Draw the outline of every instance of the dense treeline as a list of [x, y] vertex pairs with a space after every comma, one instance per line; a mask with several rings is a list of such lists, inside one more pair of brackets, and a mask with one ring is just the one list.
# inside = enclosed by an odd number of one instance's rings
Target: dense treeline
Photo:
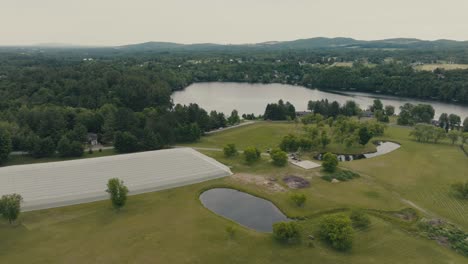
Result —
[[[193, 82], [212, 81], [228, 81], [296, 84], [327, 89], [342, 89], [444, 100], [456, 100], [462, 103], [468, 103], [468, 70], [424, 72], [416, 71], [404, 60], [397, 63], [386, 63], [385, 58], [393, 55], [386, 51], [370, 52], [366, 55], [360, 51], [353, 53], [342, 51], [312, 51], [224, 53], [218, 52], [141, 54], [112, 56], [105, 54], [93, 53], [94, 58], [88, 58], [86, 53], [8, 52], [0, 54], [0, 129], [8, 132], [11, 143], [5, 144], [5, 150], [11, 145], [13, 150], [26, 151], [37, 157], [54, 155], [58, 151], [61, 156], [80, 156], [83, 152], [83, 145], [89, 132], [97, 134], [101, 143], [113, 143], [117, 141], [121, 152], [156, 149], [179, 142], [195, 141], [205, 132], [239, 122], [239, 115], [236, 110], [229, 119], [223, 113], [207, 112], [196, 105], [184, 106], [174, 106], [170, 97], [173, 91], [182, 89]], [[308, 105], [310, 109], [325, 116], [354, 115], [360, 110], [350, 102], [343, 106], [319, 103]], [[273, 120], [295, 118], [295, 109], [291, 104], [279, 102], [268, 106], [264, 118]], [[334, 62], [355, 60], [353, 67], [339, 67], [331, 66]], [[410, 120], [406, 124], [428, 122], [430, 114]], [[376, 63], [373, 67], [361, 62]], [[392, 53], [397, 58], [403, 53]], [[414, 60], [423, 58], [415, 55]]]

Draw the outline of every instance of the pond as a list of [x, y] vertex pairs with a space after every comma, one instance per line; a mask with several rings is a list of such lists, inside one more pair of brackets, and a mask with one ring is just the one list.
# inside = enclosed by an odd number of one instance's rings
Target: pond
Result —
[[262, 232], [272, 232], [272, 224], [279, 222], [290, 221], [274, 204], [266, 200], [237, 190], [225, 188], [216, 188], [203, 192], [200, 196], [200, 200], [205, 207], [217, 214], [234, 221], [246, 227]]
[[[371, 158], [383, 155], [391, 152], [401, 147], [398, 143], [391, 142], [377, 141], [373, 143], [376, 145], [376, 152], [361, 154], [355, 155], [345, 154], [341, 154], [335, 153], [337, 156], [339, 161], [350, 161], [367, 158]], [[320, 154], [315, 157], [317, 160], [321, 160], [323, 155], [324, 154]]]
[[420, 103], [431, 104], [435, 110], [435, 117], [437, 120], [441, 113], [455, 113], [463, 118], [468, 117], [468, 106], [458, 105], [438, 102], [396, 97], [345, 91], [336, 93], [322, 91], [298, 86], [279, 84], [259, 84], [237, 83], [224, 83], [214, 82], [212, 83], [199, 83], [193, 84], [181, 91], [174, 92], [172, 96], [174, 103], [187, 104], [192, 103], [196, 103], [208, 111], [214, 110], [222, 112], [229, 115], [233, 109], [238, 110], [240, 114], [247, 114], [254, 113], [255, 115], [264, 114], [265, 107], [269, 103], [276, 102], [280, 99], [290, 102], [295, 105], [297, 111], [302, 111], [307, 110], [307, 104], [309, 100], [316, 100], [327, 99], [330, 101], [337, 101], [342, 104], [349, 100], [353, 100], [357, 103], [364, 109], [373, 104], [373, 99], [380, 99], [384, 105], [393, 105], [397, 113], [399, 112], [399, 107], [406, 103], [418, 104]]

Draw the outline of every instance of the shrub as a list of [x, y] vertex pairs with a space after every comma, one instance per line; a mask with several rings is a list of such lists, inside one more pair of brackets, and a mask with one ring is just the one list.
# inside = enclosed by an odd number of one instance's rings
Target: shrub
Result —
[[353, 235], [353, 230], [351, 221], [349, 217], [340, 213], [335, 215], [327, 215], [323, 217], [320, 222], [320, 228], [319, 235], [322, 240], [326, 242], [335, 249], [345, 251], [343, 250], [348, 250], [352, 247]]
[[464, 182], [466, 183], [460, 182], [456, 183], [451, 186], [452, 190], [459, 196], [464, 199], [468, 199], [468, 181]]
[[260, 159], [261, 153], [257, 148], [253, 147], [249, 147], [244, 150], [244, 154], [245, 160], [248, 164], [252, 164]]
[[109, 179], [107, 186], [108, 189], [106, 190], [110, 195], [110, 197], [113, 207], [118, 210], [124, 206], [126, 202], [127, 198], [128, 188], [124, 185], [123, 181], [122, 181], [117, 178], [111, 178], [113, 179]]
[[336, 155], [328, 152], [329, 153], [324, 154], [323, 156], [323, 160], [322, 165], [325, 171], [328, 172], [333, 172], [335, 171], [338, 164], [338, 160]]
[[359, 210], [356, 210], [351, 213], [350, 218], [352, 222], [353, 227], [358, 228], [364, 229], [369, 227], [370, 223], [370, 219], [363, 211]]
[[300, 146], [300, 141], [295, 135], [289, 134], [288, 135], [283, 137], [282, 141], [280, 143], [280, 148], [284, 151], [294, 152], [297, 151]]
[[273, 226], [273, 237], [278, 241], [282, 243], [293, 243], [298, 241], [300, 236], [299, 229], [296, 223], [294, 222], [278, 222], [280, 223], [275, 223]]
[[280, 149], [273, 149], [270, 153], [270, 155], [273, 161], [273, 164], [277, 166], [284, 166], [287, 164], [288, 160], [287, 153], [283, 151]]
[[10, 224], [17, 219], [20, 213], [21, 206], [22, 196], [18, 194], [12, 194], [8, 195], [3, 195], [0, 200], [0, 213], [4, 218], [8, 220]]
[[296, 206], [301, 207], [305, 204], [306, 200], [306, 196], [303, 194], [292, 194], [290, 198], [291, 200]]
[[228, 237], [232, 239], [235, 235], [236, 231], [235, 227], [231, 226], [227, 226], [226, 228], [226, 232], [228, 235]]
[[235, 144], [228, 144], [223, 148], [224, 156], [227, 157], [233, 157], [239, 154], [236, 147]]

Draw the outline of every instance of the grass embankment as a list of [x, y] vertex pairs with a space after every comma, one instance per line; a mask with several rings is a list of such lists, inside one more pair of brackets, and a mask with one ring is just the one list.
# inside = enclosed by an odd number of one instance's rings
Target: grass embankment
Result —
[[[466, 158], [459, 148], [448, 144], [423, 144], [412, 141], [408, 136], [410, 129], [391, 126], [387, 131], [385, 138], [402, 143], [402, 148], [382, 157], [339, 164], [362, 173], [361, 177], [344, 183], [332, 184], [317, 177], [320, 173], [318, 169], [307, 171], [289, 165], [284, 168], [276, 168], [270, 164], [267, 157], [263, 156], [261, 161], [251, 167], [242, 162], [242, 155], [232, 159], [225, 159], [219, 151], [203, 151], [211, 156], [231, 166], [234, 172], [253, 173], [273, 177], [282, 185], [281, 177], [290, 174], [299, 175], [311, 181], [311, 187], [296, 191], [274, 192], [263, 186], [245, 183], [230, 177], [164, 191], [131, 196], [126, 207], [119, 214], [112, 210], [109, 202], [105, 201], [25, 213], [21, 215], [18, 226], [10, 227], [5, 220], [0, 221], [0, 262], [11, 263], [234, 263], [353, 263], [466, 263], [466, 258], [432, 241], [409, 234], [396, 223], [372, 216], [372, 226], [367, 231], [357, 231], [353, 249], [346, 253], [338, 253], [317, 240], [313, 242], [315, 247], [308, 247], [307, 235], [316, 233], [318, 223], [318, 215], [322, 212], [338, 208], [355, 207], [391, 211], [407, 207], [395, 193], [449, 220], [463, 224], [463, 213], [466, 217], [467, 204], [450, 196], [446, 188], [455, 180], [463, 178], [468, 166]], [[299, 222], [303, 239], [299, 245], [283, 246], [274, 241], [269, 234], [260, 233], [241, 227], [203, 207], [198, 199], [199, 191], [213, 186], [224, 186], [241, 189], [272, 201], [289, 216], [309, 216], [308, 220]], [[253, 132], [264, 148], [273, 143], [259, 133], [249, 125], [238, 129], [252, 132], [229, 130], [215, 136], [227, 138], [234, 131], [238, 134], [238, 144], [250, 145], [253, 141], [248, 135]], [[294, 192], [306, 193], [307, 201], [303, 208], [297, 208], [288, 198]], [[225, 231], [227, 226], [235, 226], [237, 231], [232, 240]], [[280, 124], [281, 129], [288, 131], [295, 128], [293, 124]], [[443, 206], [433, 200], [442, 197]], [[271, 126], [265, 133], [273, 134]], [[284, 131], [274, 139], [279, 141]]]

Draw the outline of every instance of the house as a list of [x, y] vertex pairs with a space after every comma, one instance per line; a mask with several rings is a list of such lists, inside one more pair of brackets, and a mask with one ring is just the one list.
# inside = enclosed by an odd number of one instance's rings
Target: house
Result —
[[313, 113], [310, 111], [296, 111], [296, 116], [299, 117], [305, 116]]
[[361, 114], [361, 117], [368, 118], [372, 118], [374, 116], [373, 112], [372, 112], [368, 110], [367, 111], [363, 111]]
[[99, 144], [98, 139], [98, 135], [94, 133], [88, 133], [87, 136], [87, 143], [91, 145], [91, 146], [95, 146]]

